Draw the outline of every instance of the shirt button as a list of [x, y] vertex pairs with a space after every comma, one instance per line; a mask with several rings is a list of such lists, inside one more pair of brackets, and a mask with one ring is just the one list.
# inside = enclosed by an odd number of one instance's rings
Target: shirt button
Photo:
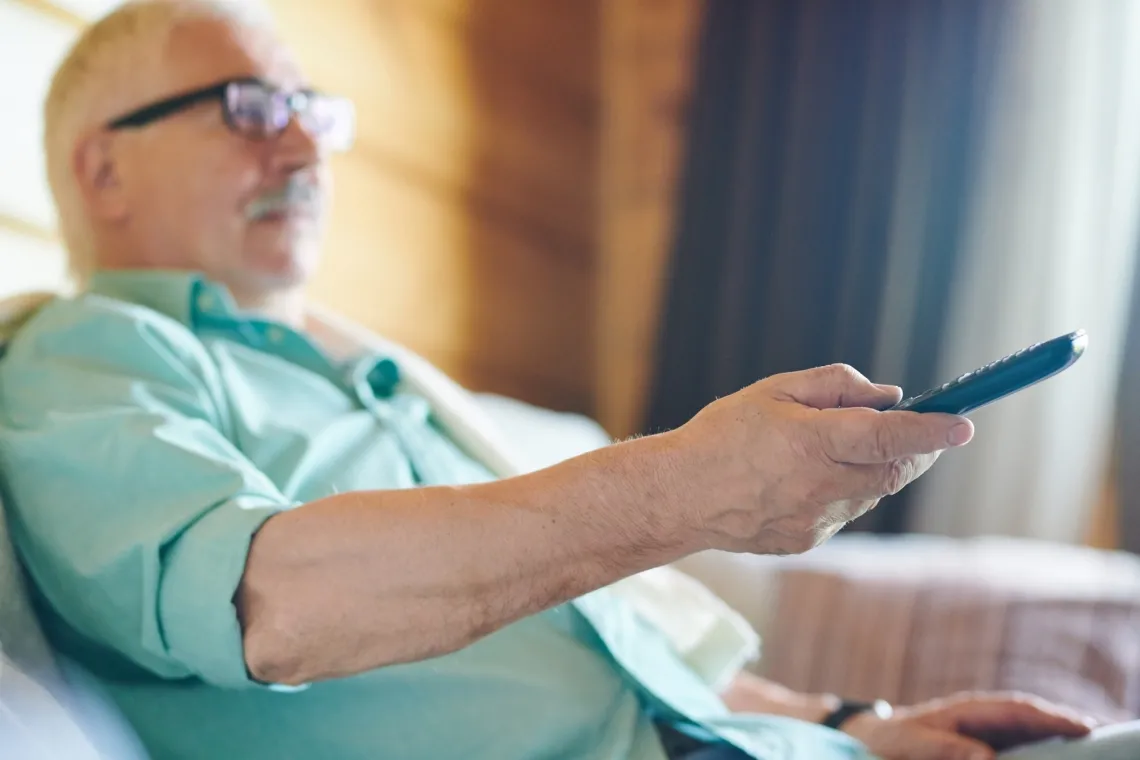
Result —
[[208, 312], [215, 308], [216, 300], [212, 294], [206, 293], [201, 293], [197, 299], [197, 306], [201, 311]]
[[284, 331], [281, 328], [274, 326], [268, 327], [265, 334], [268, 341], [275, 344], [281, 343], [285, 337]]
[[400, 374], [399, 369], [395, 362], [386, 358], [377, 361], [367, 375], [367, 380], [374, 393], [380, 396], [386, 396], [391, 394], [400, 380]]

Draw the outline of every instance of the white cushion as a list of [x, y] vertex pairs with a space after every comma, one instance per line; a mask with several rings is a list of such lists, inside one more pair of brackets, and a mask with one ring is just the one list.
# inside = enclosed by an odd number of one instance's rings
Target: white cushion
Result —
[[133, 733], [124, 720], [87, 675], [76, 666], [59, 660], [50, 648], [30, 602], [27, 582], [12, 545], [2, 499], [0, 499], [0, 758], [92, 760], [142, 760], [145, 756]]

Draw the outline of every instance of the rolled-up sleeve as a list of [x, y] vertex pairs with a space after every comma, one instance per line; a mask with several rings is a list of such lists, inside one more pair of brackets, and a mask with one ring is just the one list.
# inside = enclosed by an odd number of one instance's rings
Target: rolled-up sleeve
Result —
[[58, 617], [82, 637], [112, 650], [163, 678], [198, 678], [222, 687], [250, 687], [234, 600], [254, 533], [269, 516], [294, 505], [227, 437], [223, 395], [202, 348], [180, 324], [108, 310], [91, 314], [48, 314], [26, 327], [0, 364], [0, 464], [14, 540], [29, 574]]
[[204, 680], [222, 686], [244, 686], [249, 682], [241, 644], [241, 632], [232, 600], [242, 575], [252, 535], [269, 516], [280, 509], [280, 504], [274, 504], [260, 496], [242, 495], [229, 500], [219, 508], [210, 510], [171, 547], [161, 569], [162, 576], [157, 605], [157, 621], [165, 633], [164, 652], [176, 661], [185, 664]]

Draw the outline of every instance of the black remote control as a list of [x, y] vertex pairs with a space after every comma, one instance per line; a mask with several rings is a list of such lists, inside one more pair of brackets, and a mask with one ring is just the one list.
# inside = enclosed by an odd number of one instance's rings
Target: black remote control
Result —
[[905, 399], [888, 411], [901, 410], [926, 413], [933, 412], [963, 415], [1044, 380], [1071, 366], [1083, 353], [1088, 344], [1085, 330], [1077, 331], [1025, 348], [914, 397]]

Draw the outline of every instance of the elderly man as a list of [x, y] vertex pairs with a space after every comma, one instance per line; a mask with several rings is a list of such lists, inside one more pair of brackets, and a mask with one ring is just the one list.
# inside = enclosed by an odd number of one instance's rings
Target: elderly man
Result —
[[966, 419], [883, 411], [900, 393], [835, 367], [770, 378], [712, 404], [680, 429], [604, 448], [534, 473], [518, 475], [475, 450], [442, 399], [411, 380], [426, 371], [405, 353], [337, 358], [307, 332], [302, 286], [315, 267], [329, 181], [325, 156], [351, 141], [352, 109], [335, 97], [312, 91], [265, 21], [204, 1], [132, 3], [86, 30], [55, 76], [45, 111], [49, 176], [82, 294], [45, 305], [17, 332], [0, 364], [0, 464], [12, 506], [12, 531], [55, 646], [96, 676], [155, 758], [811, 758], [984, 758], [1012, 745], [1057, 738], [1033, 750], [1040, 757], [1137, 757], [1140, 747], [1127, 732], [1105, 742], [1085, 740], [1089, 722], [1028, 697], [966, 696], [894, 710], [793, 693], [741, 672], [720, 689], [683, 658], [672, 640], [614, 590], [615, 583], [706, 548], [762, 553], [804, 552], [923, 472], [943, 449], [968, 443], [973, 431]]

